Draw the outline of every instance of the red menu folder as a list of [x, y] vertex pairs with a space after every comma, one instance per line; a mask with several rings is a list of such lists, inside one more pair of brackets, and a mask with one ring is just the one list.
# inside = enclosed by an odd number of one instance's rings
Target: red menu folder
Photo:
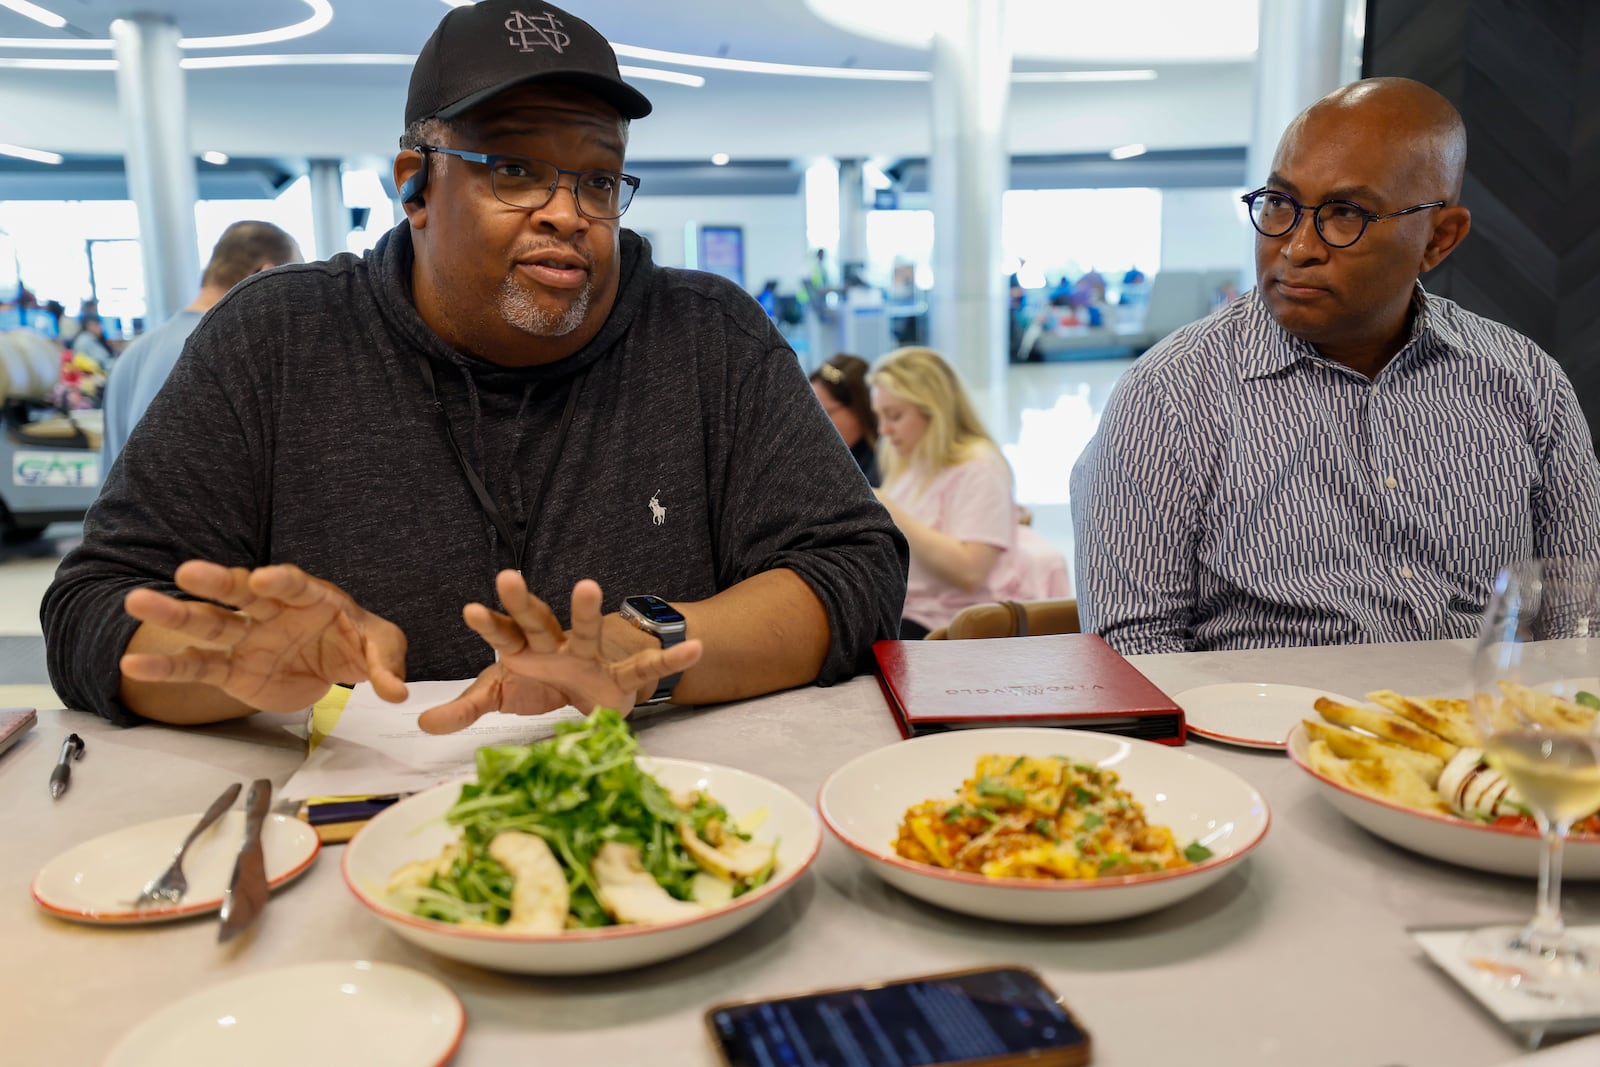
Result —
[[924, 641], [879, 640], [874, 645], [877, 678], [904, 738], [955, 729], [1012, 726], [1064, 727], [1108, 732], [1174, 745], [1184, 744], [1186, 729], [1182, 709], [1096, 634], [1070, 634], [997, 639]]

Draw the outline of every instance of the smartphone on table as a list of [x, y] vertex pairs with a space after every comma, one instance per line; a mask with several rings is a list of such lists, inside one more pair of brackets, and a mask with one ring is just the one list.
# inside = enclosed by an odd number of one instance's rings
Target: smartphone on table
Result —
[[1090, 1037], [1037, 973], [1022, 966], [1004, 966], [944, 973], [861, 986], [825, 990], [788, 997], [723, 1004], [710, 1008], [704, 1018], [725, 1067], [789, 1065], [796, 1067], [1082, 1067], [1090, 1058]]

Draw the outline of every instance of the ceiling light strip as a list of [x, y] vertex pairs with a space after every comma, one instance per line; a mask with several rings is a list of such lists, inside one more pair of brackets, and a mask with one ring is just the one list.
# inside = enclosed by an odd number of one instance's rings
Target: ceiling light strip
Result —
[[57, 165], [64, 161], [64, 157], [56, 153], [7, 144], [0, 144], [0, 155], [12, 157], [46, 164]]
[[245, 34], [228, 35], [200, 38], [181, 38], [178, 47], [188, 49], [212, 49], [246, 47], [276, 43], [311, 35], [325, 27], [332, 21], [334, 12], [330, 0], [301, 0], [312, 9], [313, 14], [301, 22], [277, 29]]
[[[206, 70], [261, 67], [332, 65], [413, 66], [417, 57], [411, 54], [351, 53], [339, 54], [316, 53], [312, 54], [269, 54], [186, 57], [179, 61], [184, 70]], [[624, 65], [619, 68], [624, 76], [666, 82], [699, 88], [705, 84], [704, 76], [682, 72]]]
[[32, 3], [27, 0], [0, 0], [0, 7], [4, 7], [53, 29], [59, 29], [67, 26], [67, 21], [63, 16]]
[[117, 61], [113, 59], [57, 59], [0, 57], [0, 69], [36, 70], [95, 71], [104, 71], [111, 72], [117, 70]]
[[[311, 15], [300, 22], [274, 29], [250, 33], [204, 37], [181, 38], [178, 43], [182, 49], [219, 49], [248, 47], [281, 42], [308, 36], [327, 26], [331, 22], [334, 13], [330, 0], [299, 0], [311, 9]], [[115, 43], [109, 39], [42, 38], [0, 38], [0, 48], [41, 50], [112, 51]], [[4, 6], [13, 7], [13, 3], [5, 2]], [[47, 69], [73, 69], [69, 68], [42, 68]]]
[[619, 57], [709, 69], [772, 75], [880, 81], [928, 81], [932, 76], [925, 71], [813, 66], [731, 59], [666, 51], [613, 43], [613, 49]]
[[265, 54], [186, 57], [178, 62], [184, 70], [203, 70], [260, 67], [334, 65], [412, 66], [417, 56], [406, 54], [357, 53], [342, 54], [303, 53], [299, 54]]
[[1155, 80], [1159, 75], [1155, 69], [1133, 69], [1129, 70], [1014, 72], [1011, 79], [1015, 83], [1060, 83], [1083, 82], [1123, 82]]

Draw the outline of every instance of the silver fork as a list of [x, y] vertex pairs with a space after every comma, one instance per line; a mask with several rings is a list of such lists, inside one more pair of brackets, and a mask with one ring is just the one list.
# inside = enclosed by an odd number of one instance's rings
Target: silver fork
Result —
[[200, 834], [232, 807], [241, 790], [241, 784], [236, 782], [228, 787], [211, 805], [179, 846], [169, 867], [146, 885], [132, 905], [139, 908], [158, 904], [171, 905], [182, 899], [188, 888], [186, 877], [182, 869], [182, 864], [188, 849]]

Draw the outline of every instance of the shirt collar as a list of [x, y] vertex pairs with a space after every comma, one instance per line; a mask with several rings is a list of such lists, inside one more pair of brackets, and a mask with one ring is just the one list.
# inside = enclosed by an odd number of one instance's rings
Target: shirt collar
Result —
[[[1271, 376], [1301, 361], [1328, 362], [1311, 344], [1287, 332], [1273, 318], [1257, 288], [1251, 292], [1251, 314], [1257, 321], [1264, 343], [1246, 348], [1239, 377], [1245, 380]], [[1431, 310], [1428, 295], [1419, 281], [1415, 282], [1411, 306], [1413, 310], [1411, 332], [1407, 342], [1390, 362], [1391, 366], [1417, 352], [1427, 349], [1429, 340], [1433, 339], [1446, 346], [1459, 345], [1459, 339]]]

